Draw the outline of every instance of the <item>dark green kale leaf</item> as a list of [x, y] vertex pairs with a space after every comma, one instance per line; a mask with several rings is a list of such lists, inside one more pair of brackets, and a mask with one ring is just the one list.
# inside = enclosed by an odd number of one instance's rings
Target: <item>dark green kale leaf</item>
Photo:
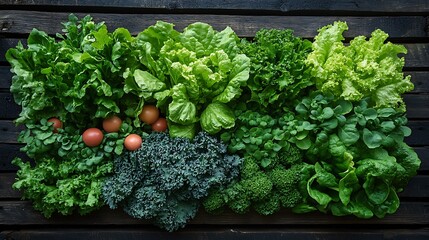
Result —
[[228, 155], [226, 146], [213, 137], [203, 132], [198, 133], [192, 141], [187, 138], [172, 138], [166, 133], [154, 133], [144, 139], [141, 148], [133, 152], [127, 152], [123, 155], [116, 157], [114, 161], [115, 168], [113, 176], [107, 178], [103, 185], [103, 197], [112, 209], [122, 205], [127, 213], [136, 218], [153, 219], [157, 225], [169, 231], [174, 231], [183, 226], [195, 216], [202, 198], [207, 196], [210, 189], [228, 184], [238, 175], [242, 160], [236, 155]]

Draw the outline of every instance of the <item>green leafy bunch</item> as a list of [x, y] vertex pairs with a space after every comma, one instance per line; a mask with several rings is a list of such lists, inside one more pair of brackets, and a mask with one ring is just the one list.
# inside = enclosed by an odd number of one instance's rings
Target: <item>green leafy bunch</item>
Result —
[[248, 57], [240, 53], [238, 46], [238, 38], [232, 29], [228, 27], [219, 32], [214, 30], [210, 25], [203, 23], [192, 23], [181, 32], [174, 30], [172, 24], [160, 21], [143, 31], [137, 36], [136, 50], [140, 53], [140, 62], [144, 65], [144, 69], [137, 69], [129, 68], [125, 75], [126, 79], [125, 84], [126, 92], [132, 92], [142, 97], [146, 101], [153, 101], [166, 115], [171, 137], [187, 137], [192, 139], [199, 128], [211, 134], [215, 134], [221, 130], [233, 127], [235, 122], [235, 115], [228, 105], [232, 100], [238, 98], [242, 92], [241, 87], [246, 84], [248, 78], [250, 61]]
[[250, 91], [249, 105], [255, 105], [256, 110], [260, 111], [271, 112], [275, 109], [281, 109], [292, 104], [294, 99], [299, 98], [305, 93], [303, 91], [314, 84], [308, 67], [305, 62], [309, 53], [311, 52], [311, 42], [300, 38], [293, 35], [293, 31], [289, 29], [282, 30], [272, 29], [261, 29], [256, 34], [252, 42], [244, 39], [239, 46], [242, 50], [251, 60], [249, 81], [247, 83], [247, 87]]
[[122, 124], [119, 132], [104, 134], [103, 140], [98, 147], [87, 147], [83, 141], [81, 134], [76, 134], [79, 130], [72, 126], [67, 126], [55, 133], [51, 122], [43, 119], [38, 122], [26, 123], [26, 129], [19, 134], [18, 142], [25, 144], [21, 150], [26, 152], [28, 156], [34, 159], [35, 165], [16, 157], [12, 163], [19, 167], [13, 188], [22, 191], [24, 199], [32, 200], [34, 208], [40, 211], [44, 216], [49, 217], [56, 212], [65, 215], [71, 214], [76, 210], [82, 214], [86, 214], [99, 208], [104, 205], [101, 195], [101, 189], [104, 178], [110, 175], [113, 169], [113, 164], [111, 160], [115, 155], [121, 155], [124, 150], [124, 139], [133, 129], [130, 121]]
[[314, 173], [307, 183], [307, 191], [311, 199], [315, 200], [317, 204], [308, 203], [308, 207], [322, 211], [330, 211], [335, 215], [347, 215], [352, 214], [359, 217], [368, 218], [373, 216], [382, 217], [387, 213], [394, 213], [400, 204], [397, 195], [416, 172], [420, 165], [420, 160], [413, 150], [404, 143], [404, 137], [411, 133], [410, 129], [406, 126], [407, 120], [404, 113], [389, 107], [379, 108], [372, 108], [369, 104], [370, 99], [364, 99], [354, 104], [345, 100], [337, 100], [331, 95], [326, 96], [318, 92], [314, 93], [304, 99], [295, 107], [296, 115], [293, 120], [288, 122], [285, 131], [289, 134], [291, 142], [301, 142], [296, 145], [306, 150], [305, 155], [308, 162], [314, 164]]
[[315, 79], [316, 87], [324, 93], [331, 93], [336, 97], [351, 101], [357, 101], [369, 97], [369, 104], [373, 107], [389, 107], [397, 109], [401, 111], [405, 111], [405, 106], [401, 94], [413, 90], [414, 86], [410, 80], [410, 76], [404, 77], [402, 70], [404, 63], [404, 58], [397, 55], [407, 53], [405, 46], [389, 43], [391, 42], [384, 43], [388, 37], [388, 34], [379, 29], [372, 32], [371, 38], [367, 40], [365, 36], [359, 36], [350, 41], [350, 45], [347, 46], [343, 44], [342, 39], [344, 41], [343, 32], [349, 28], [345, 22], [336, 22], [332, 25], [328, 25], [320, 29], [312, 46], [313, 51], [308, 56], [306, 61], [311, 70], [312, 75]]
[[130, 46], [134, 39], [126, 29], [120, 28], [111, 33], [107, 31], [107, 26], [103, 23], [94, 23], [89, 15], [79, 21], [75, 15], [70, 15], [68, 22], [64, 23], [64, 35], [56, 34], [60, 41], [35, 28], [29, 35], [26, 49], [20, 42], [17, 47], [8, 50], [6, 57], [12, 67], [13, 76], [11, 88], [15, 101], [23, 108], [16, 122], [20, 124], [35, 120], [56, 116], [66, 123], [71, 123], [80, 128], [91, 126], [101, 118], [114, 114], [134, 113], [138, 100], [137, 96], [131, 95], [126, 95], [123, 89], [123, 74], [124, 68], [134, 57]]

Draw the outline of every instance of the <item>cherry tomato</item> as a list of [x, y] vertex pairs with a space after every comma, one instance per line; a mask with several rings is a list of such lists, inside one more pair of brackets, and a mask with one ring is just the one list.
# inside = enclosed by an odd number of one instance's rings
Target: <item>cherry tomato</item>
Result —
[[102, 132], [102, 131], [97, 128], [90, 128], [86, 130], [85, 131], [82, 135], [83, 141], [87, 146], [91, 147], [95, 147], [101, 144], [102, 141], [104, 136]]
[[122, 120], [117, 116], [112, 116], [103, 120], [103, 129], [107, 132], [109, 133], [114, 132], [118, 132], [121, 126], [122, 122]]
[[62, 121], [55, 117], [51, 117], [53, 118], [48, 119], [48, 122], [52, 122], [53, 124], [54, 129], [53, 132], [57, 133], [59, 128], [63, 128], [63, 124]]
[[166, 119], [161, 117], [162, 118], [160, 118], [155, 122], [151, 125], [153, 131], [162, 132], [166, 131], [167, 129], [167, 123]]
[[155, 122], [159, 117], [159, 111], [157, 107], [153, 105], [145, 105], [142, 110], [142, 111], [139, 115], [140, 120], [149, 125]]
[[126, 149], [130, 151], [134, 151], [140, 148], [142, 143], [142, 139], [139, 135], [135, 134], [129, 134], [125, 139], [124, 141], [124, 145]]

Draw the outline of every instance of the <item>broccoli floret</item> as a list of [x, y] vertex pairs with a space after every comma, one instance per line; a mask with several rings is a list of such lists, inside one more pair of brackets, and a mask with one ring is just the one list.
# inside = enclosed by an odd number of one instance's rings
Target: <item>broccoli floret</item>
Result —
[[273, 184], [266, 174], [261, 173], [256, 175], [249, 179], [243, 180], [242, 185], [243, 183], [243, 187], [248, 194], [248, 195], [251, 200], [258, 201], [264, 198], [271, 192], [273, 185]]
[[207, 198], [205, 198], [203, 202], [203, 206], [208, 213], [215, 214], [219, 214], [223, 212], [223, 208], [225, 205], [225, 201], [223, 193], [222, 194], [221, 190], [215, 190], [210, 193]]
[[262, 215], [269, 215], [274, 213], [280, 210], [280, 203], [279, 198], [280, 200], [279, 194], [276, 192], [271, 192], [271, 194], [269, 196], [262, 200], [254, 204], [254, 208], [256, 211], [257, 212]]
[[261, 173], [260, 167], [259, 166], [255, 161], [253, 158], [249, 157], [245, 158], [244, 159], [240, 173], [242, 179], [248, 179], [254, 176], [255, 176], [255, 174]]
[[229, 208], [236, 213], [241, 214], [247, 213], [250, 210], [251, 202], [249, 199], [245, 198], [238, 198], [228, 203]]
[[299, 173], [298, 169], [294, 168], [286, 169], [284, 167], [278, 166], [269, 173], [269, 176], [272, 182], [277, 189], [290, 189], [295, 187], [299, 180]]
[[282, 207], [288, 208], [292, 208], [303, 202], [303, 197], [301, 193], [298, 189], [294, 188], [288, 190], [278, 191], [280, 192], [278, 196]]
[[231, 184], [225, 189], [225, 198], [228, 205], [230, 209], [237, 213], [242, 214], [248, 212], [251, 204], [251, 202], [247, 193], [246, 190], [241, 182], [235, 182]]

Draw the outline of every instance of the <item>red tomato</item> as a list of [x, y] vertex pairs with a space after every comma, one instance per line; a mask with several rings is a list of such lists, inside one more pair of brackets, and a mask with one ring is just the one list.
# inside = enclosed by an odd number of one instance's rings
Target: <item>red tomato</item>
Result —
[[126, 149], [130, 151], [134, 151], [140, 148], [142, 143], [142, 139], [139, 135], [135, 134], [129, 134], [125, 139], [124, 141], [124, 145]]
[[167, 129], [167, 122], [165, 118], [159, 118], [158, 120], [151, 125], [153, 131], [162, 132], [166, 131]]
[[142, 110], [142, 111], [139, 115], [140, 120], [149, 125], [155, 122], [159, 117], [159, 111], [157, 107], [153, 105], [145, 105]]
[[62, 121], [55, 117], [51, 117], [53, 118], [48, 119], [48, 122], [52, 122], [53, 124], [54, 130], [52, 130], [56, 133], [57, 133], [59, 128], [63, 128], [63, 124]]
[[118, 132], [121, 126], [122, 122], [122, 120], [117, 116], [112, 116], [103, 120], [103, 129], [107, 132], [109, 133], [114, 132]]
[[86, 130], [85, 131], [82, 135], [83, 140], [86, 145], [90, 147], [95, 147], [101, 144], [102, 141], [104, 136], [102, 132], [102, 131], [97, 128], [90, 128]]

